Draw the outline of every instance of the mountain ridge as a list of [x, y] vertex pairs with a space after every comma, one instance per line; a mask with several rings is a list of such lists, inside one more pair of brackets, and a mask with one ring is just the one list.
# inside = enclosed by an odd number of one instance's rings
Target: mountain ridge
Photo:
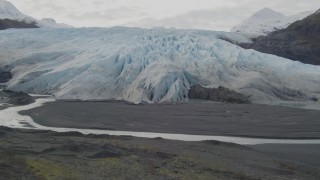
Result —
[[261, 52], [266, 53], [277, 55], [283, 57], [294, 60], [309, 64], [320, 65], [320, 28], [320, 9], [314, 13], [306, 18], [302, 20], [295, 22], [285, 29], [273, 32], [266, 36], [257, 38], [254, 43], [250, 44], [243, 44], [242, 46], [246, 48], [254, 49]]
[[247, 34], [254, 38], [260, 36], [265, 36], [272, 32], [283, 29], [287, 28], [289, 25], [296, 21], [303, 19], [313, 13], [315, 12], [313, 11], [308, 11], [300, 13], [290, 16], [286, 16], [279, 12], [273, 10], [269, 8], [265, 8], [261, 10], [260, 10], [238, 25], [232, 27], [230, 31], [232, 32], [236, 32], [240, 33]]
[[36, 27], [43, 28], [69, 28], [73, 27], [65, 24], [56, 23], [56, 21], [50, 18], [43, 18], [42, 20], [38, 20], [30, 16], [24, 14], [18, 9], [10, 2], [5, 0], [0, 0], [0, 19], [3, 20], [8, 19], [12, 21], [18, 21], [14, 24], [18, 25], [19, 24], [18, 22], [22, 23], [21, 24], [21, 26], [17, 27], [8, 27], [11, 28], [22, 28], [26, 26], [26, 24], [30, 24], [29, 28], [31, 25], [35, 25]]

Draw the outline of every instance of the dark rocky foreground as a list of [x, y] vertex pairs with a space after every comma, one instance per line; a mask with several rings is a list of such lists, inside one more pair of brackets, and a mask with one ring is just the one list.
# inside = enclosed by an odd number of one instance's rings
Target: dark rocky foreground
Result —
[[309, 64], [320, 65], [320, 14], [318, 9], [318, 12], [300, 21], [298, 21], [289, 26], [288, 28], [274, 32], [264, 37], [260, 37], [256, 39], [254, 43], [250, 44], [242, 44], [241, 46], [245, 48], [255, 49], [256, 50], [265, 53], [272, 54], [294, 60]]
[[134, 105], [123, 102], [88, 102], [66, 101], [57, 101], [52, 103], [48, 103], [38, 108], [22, 112], [22, 114], [31, 116], [35, 122], [44, 126], [55, 127], [60, 127], [115, 130], [126, 131], [149, 132], [183, 134], [208, 135], [242, 136], [251, 137], [278, 138], [320, 138], [320, 111], [315, 110], [297, 109], [293, 108], [252, 104], [228, 104], [199, 101], [183, 104], [156, 104]]
[[260, 152], [271, 155], [271, 156], [292, 161], [299, 162], [310, 165], [311, 166], [320, 167], [320, 144], [260, 144], [258, 145], [248, 146]]
[[279, 160], [263, 154], [249, 148], [233, 144], [223, 143], [214, 141], [196, 142], [168, 141], [160, 138], [154, 139], [148, 139], [129, 137], [119, 137], [104, 135], [82, 135], [79, 133], [58, 133], [46, 131], [22, 130], [11, 129], [0, 127], [0, 179], [104, 179], [238, 179], [304, 179], [311, 180], [320, 178], [320, 169], [313, 167], [301, 164]]

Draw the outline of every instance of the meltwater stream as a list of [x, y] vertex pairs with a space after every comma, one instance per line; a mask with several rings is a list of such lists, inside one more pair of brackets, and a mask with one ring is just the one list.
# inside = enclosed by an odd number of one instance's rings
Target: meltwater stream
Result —
[[183, 134], [156, 133], [146, 132], [117, 131], [103, 130], [86, 129], [66, 128], [62, 128], [48, 127], [40, 125], [34, 122], [32, 118], [28, 116], [20, 115], [18, 112], [31, 109], [42, 106], [44, 103], [51, 102], [55, 101], [55, 98], [50, 97], [36, 99], [34, 103], [28, 105], [22, 106], [10, 107], [6, 109], [0, 111], [0, 125], [12, 128], [30, 129], [45, 130], [49, 130], [57, 132], [79, 132], [85, 134], [104, 134], [120, 136], [132, 136], [146, 138], [155, 138], [160, 137], [166, 139], [174, 140], [191, 141], [195, 141], [214, 140], [219, 141], [239, 144], [244, 145], [269, 144], [269, 143], [274, 144], [320, 144], [320, 139], [307, 140], [307, 139], [300, 140], [288, 139], [271, 139], [249, 138], [239, 137], [217, 136], [191, 135]]

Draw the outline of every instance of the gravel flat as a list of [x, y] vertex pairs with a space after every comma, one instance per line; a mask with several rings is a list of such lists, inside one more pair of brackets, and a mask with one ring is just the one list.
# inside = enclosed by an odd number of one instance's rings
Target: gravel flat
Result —
[[[22, 113], [30, 116], [38, 123], [45, 126], [56, 127], [61, 127], [103, 129], [129, 131], [190, 134], [207, 135], [220, 135], [273, 138], [293, 138], [297, 139], [310, 138], [320, 138], [320, 111], [261, 105], [216, 104], [218, 103], [195, 102], [187, 104], [167, 105], [163, 104], [153, 105], [134, 105], [123, 102], [85, 102], [63, 101], [57, 101]], [[261, 144], [263, 145], [247, 146], [257, 151], [275, 158], [295, 162], [315, 167], [320, 167], [320, 145], [267, 144]]]
[[100, 129], [145, 132], [206, 135], [241, 136], [250, 137], [277, 138], [292, 138], [296, 139], [311, 138], [320, 138], [320, 111], [314, 110], [297, 109], [293, 108], [262, 105], [251, 104], [247, 105], [200, 102], [184, 104], [168, 105], [164, 104], [150, 105], [134, 105], [123, 102], [86, 102], [64, 101], [56, 101], [34, 109], [22, 112], [22, 114], [29, 115], [33, 118], [36, 123], [46, 126], [53, 127], [61, 127], [93, 129]]

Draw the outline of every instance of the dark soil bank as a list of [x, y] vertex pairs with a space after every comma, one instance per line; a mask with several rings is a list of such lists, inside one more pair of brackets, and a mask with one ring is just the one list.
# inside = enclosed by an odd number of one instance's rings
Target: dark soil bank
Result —
[[244, 136], [275, 138], [320, 138], [320, 111], [299, 109], [283, 107], [249, 104], [222, 104], [202, 102], [197, 102], [185, 104], [169, 105], [132, 105], [122, 102], [69, 102], [59, 101], [57, 102], [49, 103], [41, 107], [26, 111], [21, 113], [32, 116], [36, 123], [46, 126], [55, 127], [87, 128], [130, 131], [168, 133], [207, 135], [221, 135]]
[[273, 179], [298, 179], [315, 180], [320, 178], [320, 169], [301, 164], [280, 160], [271, 157], [242, 146], [214, 141], [198, 142], [187, 142], [163, 140], [159, 138], [155, 139], [148, 139], [129, 137], [119, 137], [103, 135], [89, 135], [85, 136], [78, 133], [57, 133], [46, 131], [20, 130], [16, 130], [0, 127], [0, 179], [78, 179], [76, 180], [89, 179], [99, 180], [106, 179], [184, 179], [188, 180], [201, 179]]

